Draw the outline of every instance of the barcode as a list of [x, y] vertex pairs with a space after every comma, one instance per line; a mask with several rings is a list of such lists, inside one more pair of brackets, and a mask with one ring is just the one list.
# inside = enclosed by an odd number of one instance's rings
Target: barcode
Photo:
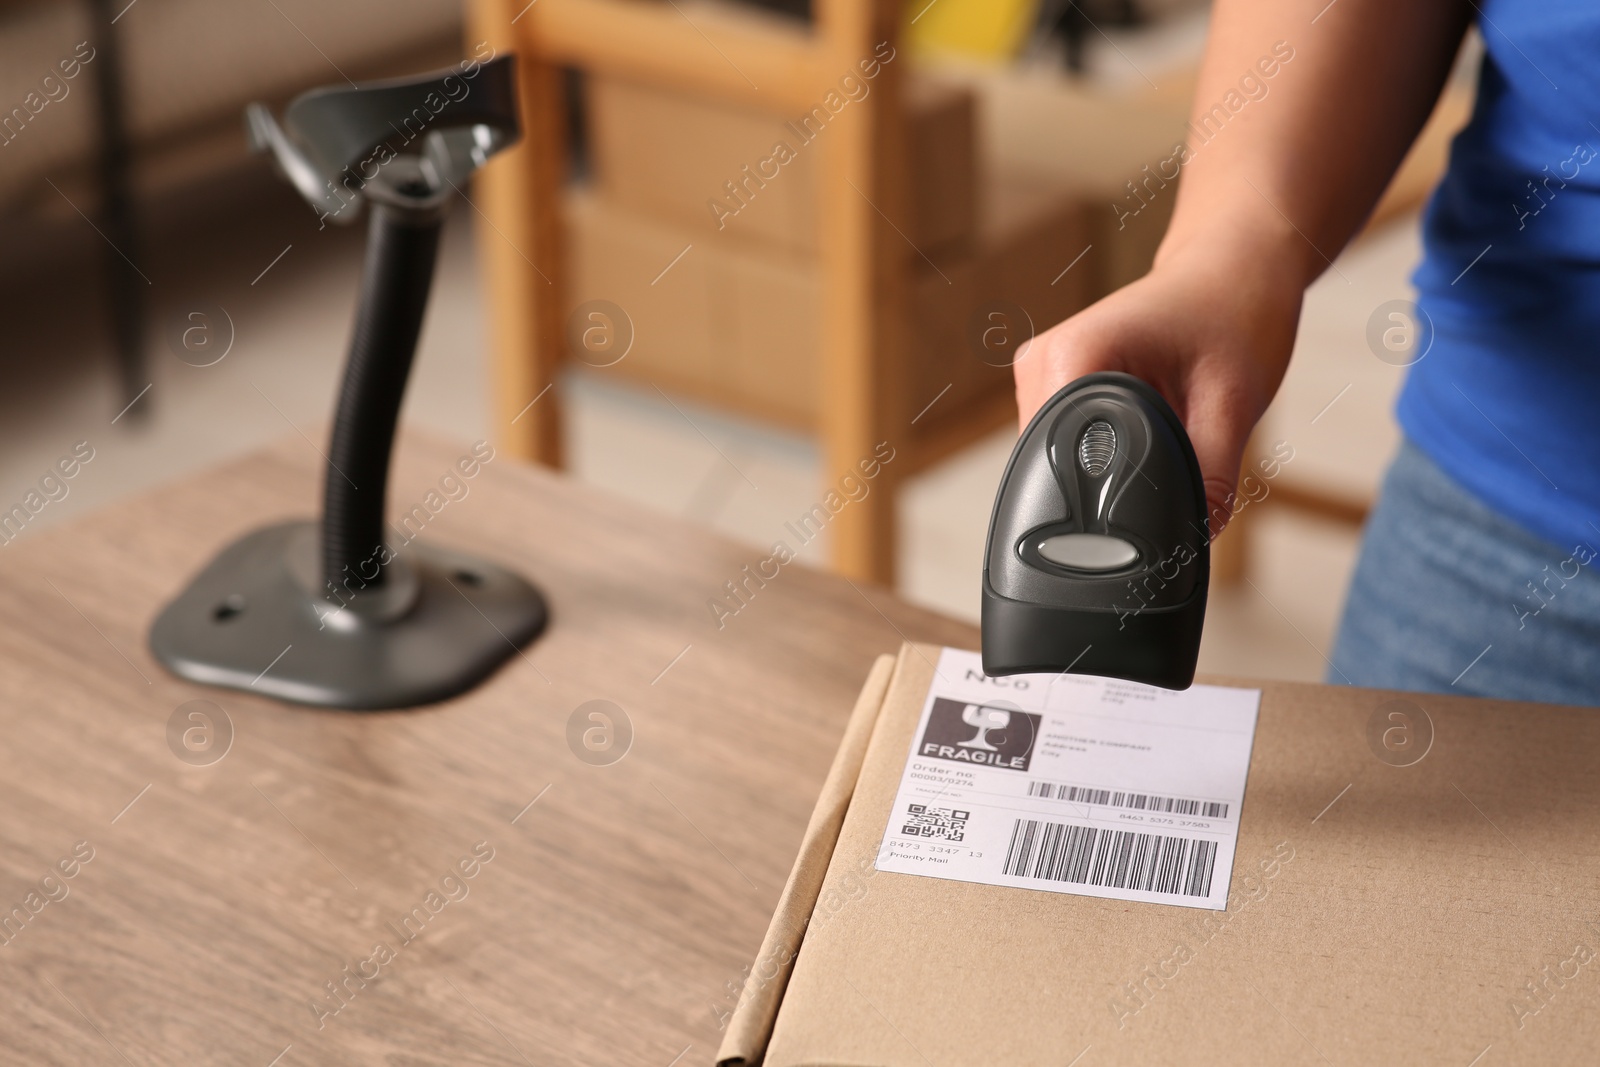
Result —
[[908, 806], [906, 820], [901, 829], [905, 835], [957, 842], [964, 841], [964, 829], [970, 813], [965, 810], [929, 806], [913, 803]]
[[1216, 842], [1017, 818], [1004, 863], [1005, 875], [1208, 898], [1217, 851]]
[[1035, 781], [1029, 784], [1029, 795], [1088, 804], [1214, 818], [1227, 818], [1229, 807], [1228, 803], [1169, 797]]

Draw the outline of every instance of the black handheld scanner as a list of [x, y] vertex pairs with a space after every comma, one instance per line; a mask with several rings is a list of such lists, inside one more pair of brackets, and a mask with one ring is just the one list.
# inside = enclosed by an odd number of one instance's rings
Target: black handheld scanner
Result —
[[1084, 376], [1061, 389], [1036, 414], [1018, 440], [997, 491], [985, 553], [981, 626], [983, 667], [990, 676], [1046, 672], [1102, 675], [1174, 689], [1189, 688], [1197, 661], [1209, 579], [1209, 539], [1203, 482], [1192, 444], [1170, 405], [1147, 383], [1124, 373], [1104, 372]]

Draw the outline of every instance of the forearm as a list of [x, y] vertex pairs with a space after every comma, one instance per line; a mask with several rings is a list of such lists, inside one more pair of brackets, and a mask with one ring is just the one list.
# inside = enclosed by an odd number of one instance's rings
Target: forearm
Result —
[[1368, 215], [1431, 110], [1456, 54], [1471, 8], [1462, 0], [1338, 0], [1329, 7], [1326, 0], [1216, 0], [1207, 50], [1198, 81], [1188, 151], [1172, 222], [1156, 263], [1197, 259], [1236, 273], [1240, 283], [1295, 297], [1330, 264]]

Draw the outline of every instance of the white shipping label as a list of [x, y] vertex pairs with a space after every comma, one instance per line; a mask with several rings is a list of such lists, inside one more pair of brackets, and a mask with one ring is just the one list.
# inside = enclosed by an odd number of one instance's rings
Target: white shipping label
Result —
[[1099, 677], [1049, 674], [987, 678], [978, 653], [944, 648], [920, 718], [876, 865], [878, 870], [1011, 887], [1221, 910], [1226, 902], [1259, 704], [1260, 691], [1197, 685], [1182, 693]]

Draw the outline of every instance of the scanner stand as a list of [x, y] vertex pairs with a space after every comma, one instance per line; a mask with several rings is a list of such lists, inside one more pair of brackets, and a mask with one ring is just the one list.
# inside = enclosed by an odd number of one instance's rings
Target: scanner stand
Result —
[[[366, 710], [405, 707], [448, 699], [474, 687], [542, 631], [549, 617], [545, 600], [533, 585], [507, 568], [431, 542], [392, 536], [384, 521], [388, 472], [397, 421], [433, 275], [444, 202], [468, 173], [517, 135], [514, 70], [509, 56], [475, 68], [473, 93], [435, 114], [419, 101], [463, 83], [461, 70], [366, 87], [314, 90], [291, 103], [281, 128], [263, 107], [253, 104], [247, 116], [254, 145], [272, 152], [281, 170], [324, 216], [342, 224], [354, 220], [363, 202], [371, 202], [363, 285], [325, 466], [323, 519], [284, 522], [256, 530], [224, 549], [156, 619], [148, 639], [153, 654], [179, 677], [311, 705]], [[395, 152], [392, 143], [415, 131], [417, 113], [431, 121], [412, 151]]]

